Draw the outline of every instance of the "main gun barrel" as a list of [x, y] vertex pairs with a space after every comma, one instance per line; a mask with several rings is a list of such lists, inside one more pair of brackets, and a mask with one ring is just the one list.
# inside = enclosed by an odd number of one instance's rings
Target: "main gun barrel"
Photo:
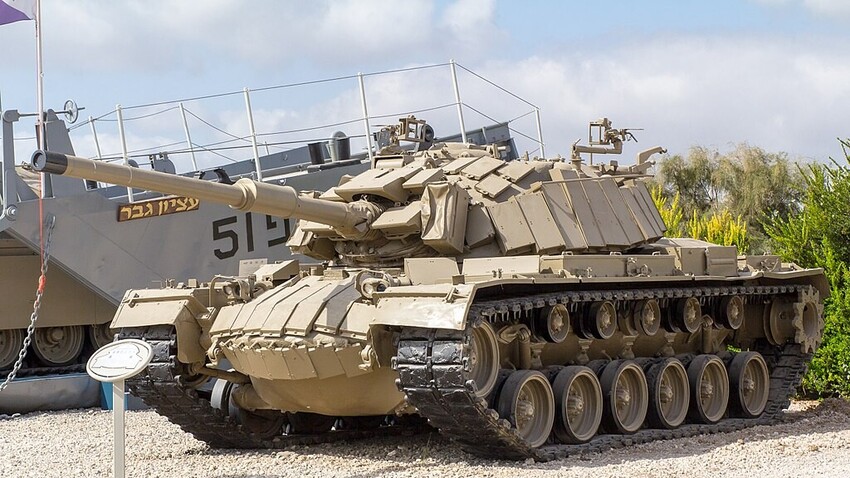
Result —
[[170, 194], [192, 197], [204, 201], [227, 205], [238, 210], [256, 212], [284, 218], [297, 218], [329, 225], [342, 232], [355, 231], [365, 218], [348, 204], [300, 196], [296, 190], [289, 186], [273, 185], [243, 178], [230, 185], [154, 171], [150, 171], [124, 165], [115, 164], [47, 151], [39, 150], [32, 155], [31, 166], [34, 171], [43, 172]]

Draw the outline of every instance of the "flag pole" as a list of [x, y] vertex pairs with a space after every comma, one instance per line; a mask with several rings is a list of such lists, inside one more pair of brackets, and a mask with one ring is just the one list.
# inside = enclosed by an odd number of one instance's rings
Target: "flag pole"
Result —
[[41, 0], [36, 0], [35, 24], [36, 34], [36, 44], [37, 50], [36, 54], [37, 66], [37, 100], [38, 122], [39, 132], [38, 145], [39, 149], [44, 149], [45, 132], [44, 134], [43, 82], [42, 49]]
[[[36, 54], [37, 66], [37, 105], [38, 119], [37, 124], [38, 136], [37, 140], [38, 144], [38, 149], [45, 149], [45, 145], [46, 131], [44, 119], [44, 94], [43, 77], [42, 54], [42, 35], [41, 12], [41, 0], [36, 0], [35, 24], [36, 34], [36, 44], [37, 50]], [[42, 175], [41, 182], [41, 191], [42, 197], [45, 197], [49, 186], [45, 175]]]

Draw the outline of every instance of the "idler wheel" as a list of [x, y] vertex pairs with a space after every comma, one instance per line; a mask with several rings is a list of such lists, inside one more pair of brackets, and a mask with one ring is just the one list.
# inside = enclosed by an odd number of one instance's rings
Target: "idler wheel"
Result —
[[281, 412], [270, 410], [260, 410], [253, 412], [239, 407], [231, 398], [235, 384], [222, 379], [216, 379], [212, 390], [210, 403], [212, 407], [222, 411], [226, 415], [232, 418], [248, 432], [259, 439], [269, 439], [281, 434], [287, 422], [287, 416]]
[[731, 391], [730, 410], [736, 417], [753, 418], [759, 416], [764, 410], [767, 404], [769, 396], [770, 380], [769, 372], [766, 363], [761, 355], [756, 352], [743, 352], [735, 355], [730, 364], [728, 369]]
[[647, 422], [653, 428], [661, 428], [672, 429], [681, 425], [686, 419], [689, 406], [690, 392], [687, 371], [681, 362], [675, 358], [665, 358], [649, 366], [646, 375], [650, 397], [647, 416]]
[[115, 335], [110, 327], [110, 323], [109, 322], [102, 324], [88, 325], [87, 330], [90, 343], [97, 349], [98, 349], [110, 343], [114, 340], [114, 335]]
[[335, 417], [312, 413], [301, 412], [295, 413], [288, 413], [287, 416], [289, 423], [288, 433], [297, 434], [315, 434], [329, 432], [334, 425], [336, 421]]
[[505, 382], [499, 395], [497, 409], [500, 417], [508, 420], [515, 428], [519, 436], [525, 440], [530, 447], [538, 447], [544, 444], [548, 438], [553, 428], [555, 412], [554, 398], [552, 388], [545, 376], [540, 371], [526, 370], [519, 370], [512, 373]]
[[724, 297], [720, 302], [717, 316], [719, 324], [729, 329], [736, 330], [742, 326], [744, 318], [744, 302], [741, 296], [734, 296]]
[[653, 336], [659, 331], [661, 323], [661, 309], [656, 299], [649, 299], [639, 302], [634, 311], [634, 319], [635, 327], [641, 332], [649, 336]]
[[649, 399], [646, 378], [642, 369], [635, 362], [626, 360], [617, 360], [611, 362], [604, 368], [600, 377], [600, 381], [604, 404], [602, 423], [605, 430], [611, 433], [630, 434], [639, 430], [646, 417]]
[[601, 388], [598, 378], [588, 367], [580, 366], [569, 366], [564, 368], [555, 376], [552, 387], [554, 393], [556, 408], [554, 430], [555, 435], [560, 442], [570, 444], [578, 444], [588, 442], [597, 432], [601, 422], [603, 405]]
[[211, 394], [210, 403], [212, 407], [221, 411], [226, 415], [236, 419], [237, 416], [238, 407], [231, 399], [231, 393], [235, 384], [226, 380], [218, 379], [214, 379], [213, 388]]
[[4, 370], [12, 367], [16, 360], [23, 344], [24, 336], [23, 331], [19, 329], [12, 329], [10, 330], [4, 330], [0, 331], [0, 370]]
[[468, 375], [477, 387], [476, 396], [485, 397], [491, 392], [496, 384], [500, 364], [498, 342], [495, 332], [490, 324], [486, 322], [482, 322], [473, 328], [470, 341], [468, 361]]
[[85, 340], [85, 334], [82, 326], [65, 326], [63, 327], [48, 327], [36, 329], [33, 342], [33, 350], [42, 363], [48, 366], [64, 366], [75, 362], [82, 352]]
[[729, 398], [729, 380], [724, 363], [715, 355], [703, 354], [693, 359], [688, 367], [688, 377], [690, 386], [691, 402], [689, 410], [689, 417], [696, 421], [709, 424], [715, 423], [722, 419], [725, 413]]
[[533, 324], [534, 331], [536, 335], [548, 342], [555, 343], [561, 343], [566, 339], [570, 331], [570, 317], [569, 312], [564, 304], [558, 304], [551, 306], [547, 306], [541, 309]]
[[612, 302], [608, 301], [594, 302], [588, 309], [580, 324], [581, 328], [580, 335], [586, 339], [607, 339], [612, 337], [617, 329], [617, 312], [615, 307]]
[[703, 316], [700, 303], [698, 299], [693, 297], [678, 299], [673, 305], [670, 311], [671, 315], [668, 329], [671, 332], [683, 332], [694, 333], [698, 331], [702, 323]]

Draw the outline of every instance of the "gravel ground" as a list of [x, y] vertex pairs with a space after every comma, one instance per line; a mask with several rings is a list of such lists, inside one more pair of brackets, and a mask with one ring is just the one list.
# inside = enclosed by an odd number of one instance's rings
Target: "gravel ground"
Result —
[[[324, 477], [420, 476], [465, 477], [470, 476], [515, 477], [557, 476], [562, 477], [607, 476], [613, 477], [678, 476], [698, 477], [755, 476], [795, 477], [808, 476], [850, 477], [850, 402], [832, 399], [821, 402], [795, 402], [782, 423], [769, 427], [756, 427], [732, 433], [663, 441], [548, 463], [509, 462], [482, 460], [463, 452], [435, 434], [357, 442], [298, 447], [281, 451], [250, 451], [212, 450], [151, 411], [127, 412], [127, 477]], [[0, 477], [111, 477], [111, 414], [101, 410], [76, 410], [61, 412], [39, 413], [0, 419]]]

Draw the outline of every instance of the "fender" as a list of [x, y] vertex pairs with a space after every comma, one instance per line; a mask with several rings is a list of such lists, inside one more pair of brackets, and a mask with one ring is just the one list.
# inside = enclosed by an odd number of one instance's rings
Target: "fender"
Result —
[[210, 313], [198, 297], [209, 295], [206, 289], [171, 289], [141, 290], [129, 290], [121, 301], [111, 324], [112, 329], [156, 326], [160, 325], [176, 327], [177, 333], [177, 359], [183, 363], [204, 362], [205, 351], [201, 344], [203, 332], [199, 321]]

